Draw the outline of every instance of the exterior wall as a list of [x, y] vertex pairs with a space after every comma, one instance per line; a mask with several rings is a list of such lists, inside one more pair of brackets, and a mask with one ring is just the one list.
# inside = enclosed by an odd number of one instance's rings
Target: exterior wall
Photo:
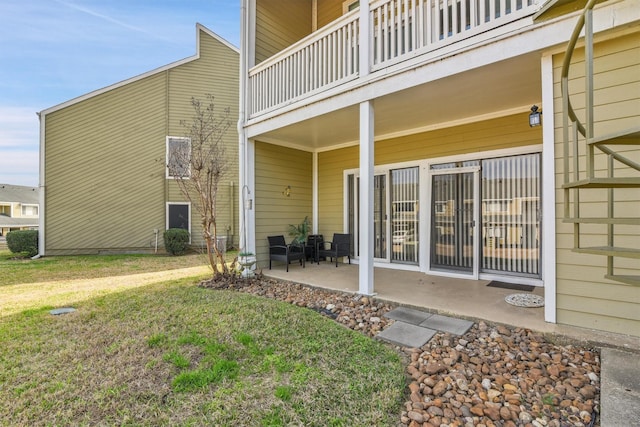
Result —
[[343, 0], [319, 0], [317, 7], [317, 28], [320, 28], [330, 23], [338, 18], [343, 15]]
[[[288, 224], [298, 225], [307, 215], [312, 222], [312, 153], [264, 143], [256, 142], [255, 147], [255, 190], [254, 207], [256, 214], [256, 252], [258, 263], [261, 267], [268, 266], [268, 251], [267, 236], [274, 235], [284, 235], [287, 242], [293, 240], [288, 234]], [[292, 188], [289, 198], [282, 193], [288, 185]]]
[[[640, 295], [638, 287], [605, 280], [607, 258], [603, 256], [575, 253], [571, 250], [573, 246], [573, 225], [563, 223], [563, 184], [562, 107], [560, 80], [563, 55], [556, 55], [554, 59], [554, 96], [556, 156], [557, 268], [557, 321], [561, 323], [631, 335], [640, 336]], [[594, 44], [595, 134], [600, 135], [636, 126], [640, 118], [640, 31], [631, 34]], [[584, 50], [577, 50], [574, 55], [569, 84], [572, 102], [579, 118], [584, 119]], [[607, 190], [601, 189], [580, 190], [581, 216], [588, 217], [606, 216], [606, 206]], [[636, 189], [616, 190], [615, 216], [637, 217], [640, 204], [640, 191]], [[606, 245], [606, 225], [582, 225], [583, 233], [581, 240], [584, 246]], [[620, 232], [616, 237], [616, 245], [636, 248], [640, 233], [637, 226], [615, 227]], [[618, 274], [640, 275], [637, 260], [616, 258], [616, 270], [623, 269]], [[636, 162], [640, 161], [640, 151], [635, 147], [624, 147], [617, 151], [627, 150]], [[597, 163], [601, 169], [605, 164], [602, 156], [598, 156]], [[622, 176], [620, 169], [617, 176]]]
[[[166, 202], [184, 201], [175, 183], [165, 178], [166, 135], [185, 135], [186, 131], [180, 126], [180, 120], [189, 120], [193, 114], [189, 103], [193, 95], [203, 100], [206, 93], [217, 95], [218, 105], [231, 107], [231, 123], [237, 122], [238, 53], [200, 29], [200, 58], [145, 77], [46, 114], [45, 129], [45, 251], [46, 255], [111, 252], [152, 251], [155, 245], [155, 229], [159, 230], [159, 244], [163, 245], [162, 234], [166, 227]], [[232, 166], [228, 181], [237, 182], [237, 137], [232, 126], [226, 137]], [[192, 206], [192, 243], [197, 245], [201, 238], [197, 214]], [[223, 209], [222, 230], [230, 223], [230, 214]]]
[[[187, 133], [180, 120], [190, 121], [194, 114], [190, 99], [194, 96], [207, 104], [206, 94], [213, 94], [216, 113], [222, 114], [225, 108], [229, 109], [228, 121], [230, 125], [223, 138], [228, 166], [226, 175], [220, 184], [217, 201], [217, 215], [218, 235], [227, 236], [229, 245], [233, 236], [237, 242], [238, 233], [237, 208], [238, 156], [238, 144], [237, 125], [239, 106], [238, 90], [239, 86], [239, 55], [230, 51], [228, 47], [213, 39], [207, 38], [207, 43], [202, 43], [200, 49], [200, 59], [168, 70], [168, 119], [168, 135], [181, 136]], [[197, 209], [192, 204], [192, 219], [191, 223], [192, 245], [203, 245], [202, 229]], [[169, 180], [169, 202], [180, 201], [184, 199], [175, 182]]]
[[46, 254], [90, 252], [102, 249], [147, 248], [154, 239], [154, 228], [164, 230], [164, 141], [166, 133], [165, 95], [166, 77], [163, 73], [84, 101], [48, 115], [46, 119], [46, 149], [45, 172], [46, 179], [45, 212]]
[[256, 0], [255, 57], [255, 63], [258, 64], [311, 33], [312, 29], [312, 10], [310, 1], [290, 0]]
[[[456, 155], [477, 152], [540, 144], [542, 140], [541, 128], [529, 128], [526, 115], [518, 114], [469, 124], [410, 135], [376, 142], [375, 146], [374, 161], [375, 165], [379, 165]], [[329, 235], [344, 230], [343, 220], [344, 216], [343, 170], [359, 168], [359, 152], [357, 146], [319, 153], [318, 159], [319, 199], [319, 234]]]

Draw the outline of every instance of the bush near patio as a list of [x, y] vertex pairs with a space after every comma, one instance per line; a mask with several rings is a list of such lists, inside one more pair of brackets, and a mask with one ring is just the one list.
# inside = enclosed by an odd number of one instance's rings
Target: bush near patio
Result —
[[30, 257], [32, 257], [38, 254], [38, 230], [17, 230], [7, 233], [6, 240], [8, 249], [15, 254], [24, 254]]
[[[316, 312], [290, 304], [231, 291], [205, 289], [196, 286], [206, 273], [199, 277], [169, 281], [102, 294], [85, 289], [65, 298], [65, 302], [78, 310], [63, 316], [50, 316], [50, 298], [24, 302], [38, 288], [47, 293], [56, 282], [23, 284], [26, 273], [44, 260], [16, 261], [14, 284], [0, 285], [0, 425], [234, 425], [245, 426], [310, 425], [395, 425], [406, 387], [403, 363], [397, 353], [382, 343], [345, 328]], [[48, 259], [51, 281], [72, 270], [81, 279], [83, 270], [91, 270], [89, 259], [104, 268], [104, 257], [78, 257], [84, 268], [73, 268], [73, 256], [62, 259], [66, 273], [55, 268], [56, 259]], [[136, 262], [144, 263], [148, 258], [119, 256], [111, 261], [113, 271]], [[3, 307], [5, 295], [16, 295], [24, 308], [7, 314]], [[120, 279], [130, 287], [135, 286], [135, 274]], [[73, 287], [65, 280], [63, 285], [73, 294]], [[0, 257], [0, 267], [11, 262]], [[172, 260], [167, 256], [149, 259]], [[25, 289], [20, 295], [13, 294], [18, 289]]]

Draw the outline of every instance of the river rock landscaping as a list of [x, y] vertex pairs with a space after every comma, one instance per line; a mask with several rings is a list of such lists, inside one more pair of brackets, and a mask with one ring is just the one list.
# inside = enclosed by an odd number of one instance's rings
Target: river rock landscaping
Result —
[[[469, 426], [539, 427], [590, 426], [597, 425], [599, 406], [600, 378], [600, 360], [598, 351], [587, 346], [556, 342], [535, 331], [479, 321], [465, 334], [460, 336], [440, 332], [420, 348], [396, 348], [406, 356], [408, 385], [407, 398], [397, 424], [410, 427]], [[255, 279], [223, 283], [204, 281], [200, 286], [217, 289], [230, 289], [279, 300], [317, 311], [352, 329], [373, 337], [393, 323], [385, 314], [394, 309], [396, 305], [364, 296], [338, 292], [269, 279], [259, 275]]]

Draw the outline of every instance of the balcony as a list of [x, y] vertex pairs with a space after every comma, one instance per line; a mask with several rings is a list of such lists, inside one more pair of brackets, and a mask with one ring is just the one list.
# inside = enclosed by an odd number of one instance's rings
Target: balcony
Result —
[[[249, 73], [249, 118], [255, 118], [278, 110], [283, 107], [351, 82], [357, 86], [359, 77], [366, 74], [372, 77], [388, 72], [390, 67], [425, 63], [444, 52], [446, 47], [455, 46], [474, 37], [479, 40], [488, 40], [499, 35], [501, 28], [512, 29], [508, 25], [534, 14], [539, 7], [533, 0], [379, 0], [369, 3], [368, 31], [361, 31], [360, 11], [355, 9], [252, 68]], [[360, 73], [360, 59], [364, 52], [369, 59], [366, 73]], [[361, 34], [367, 34], [367, 40], [361, 40]]]

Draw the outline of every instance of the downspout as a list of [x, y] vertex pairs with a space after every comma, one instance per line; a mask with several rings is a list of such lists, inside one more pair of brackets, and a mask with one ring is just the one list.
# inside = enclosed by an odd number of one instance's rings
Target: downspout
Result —
[[240, 37], [239, 86], [239, 117], [237, 125], [237, 129], [239, 137], [239, 185], [240, 189], [239, 193], [239, 212], [241, 216], [239, 243], [241, 252], [247, 249], [246, 225], [245, 192], [249, 191], [247, 184], [247, 166], [245, 122], [246, 110], [246, 84], [248, 52], [247, 46], [248, 44], [248, 19], [247, 4], [248, 0], [241, 0], [241, 22]]
[[39, 216], [38, 237], [38, 254], [33, 258], [36, 259], [45, 256], [45, 193], [46, 189], [45, 182], [45, 135], [46, 113], [40, 112], [36, 112], [40, 122], [39, 149], [39, 205], [38, 212]]

